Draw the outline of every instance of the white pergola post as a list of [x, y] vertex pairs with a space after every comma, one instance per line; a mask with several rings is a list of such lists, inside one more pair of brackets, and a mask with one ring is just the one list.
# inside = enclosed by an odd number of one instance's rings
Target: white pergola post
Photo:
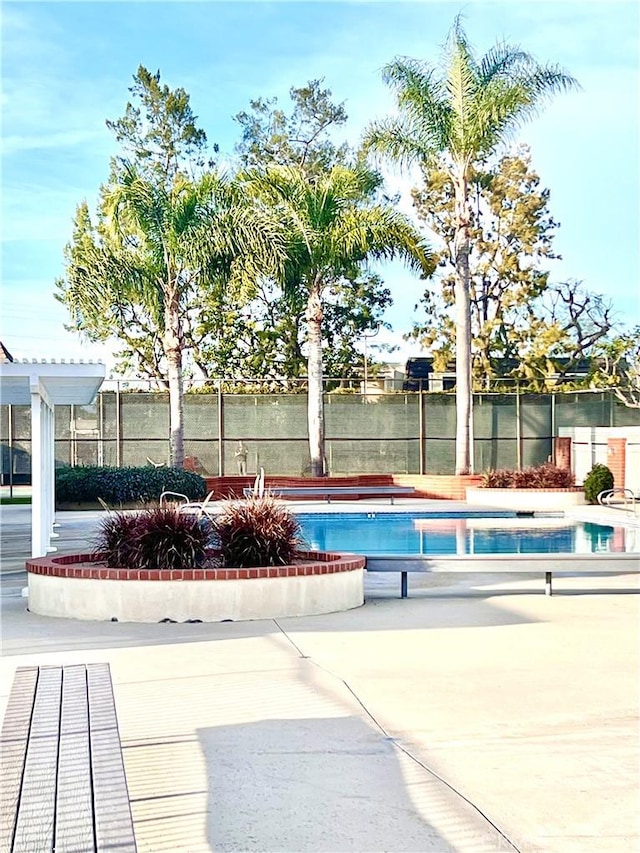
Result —
[[[55, 515], [55, 408], [52, 404], [45, 406], [46, 440], [44, 445], [46, 458], [45, 463], [46, 477], [48, 485], [47, 492], [47, 497], [48, 505], [45, 511], [48, 512], [48, 535], [50, 540], [53, 535]], [[49, 545], [48, 550], [57, 550]]]
[[45, 555], [48, 542], [44, 543], [43, 529], [44, 525], [42, 491], [42, 419], [41, 414], [42, 402], [38, 391], [32, 389], [31, 396], [31, 484], [32, 497], [31, 504], [31, 523], [32, 557]]
[[31, 407], [32, 509], [32, 556], [44, 556], [50, 549], [50, 541], [53, 528], [55, 497], [55, 488], [53, 456], [54, 435], [53, 431], [54, 417], [54, 408], [45, 389], [37, 376], [32, 376], [30, 381]]
[[50, 436], [48, 444], [49, 452], [49, 467], [52, 486], [50, 498], [51, 531], [50, 536], [55, 538], [59, 538], [59, 534], [53, 531], [57, 525], [55, 517], [55, 424], [55, 406], [50, 410], [49, 417], [49, 424]]
[[93, 401], [105, 377], [105, 366], [99, 363], [31, 362], [4, 362], [0, 364], [0, 403], [4, 405], [18, 405], [31, 406], [31, 450], [32, 492], [31, 514], [32, 536], [32, 557], [44, 556], [51, 549], [50, 542], [53, 532], [55, 513], [55, 405], [88, 405]]

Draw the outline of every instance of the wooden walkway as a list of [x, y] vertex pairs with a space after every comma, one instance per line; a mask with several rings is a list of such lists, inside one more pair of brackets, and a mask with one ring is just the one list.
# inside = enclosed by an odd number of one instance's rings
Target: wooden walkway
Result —
[[0, 853], [94, 853], [117, 850], [121, 853], [135, 853], [136, 848], [116, 715], [109, 664], [96, 663], [88, 665], [19, 667], [16, 672], [3, 723], [1, 741]]

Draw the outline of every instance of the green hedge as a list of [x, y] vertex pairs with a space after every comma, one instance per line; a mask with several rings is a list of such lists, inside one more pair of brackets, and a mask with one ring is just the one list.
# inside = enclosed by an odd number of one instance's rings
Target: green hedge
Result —
[[169, 468], [137, 467], [121, 468], [90, 466], [82, 467], [69, 467], [65, 466], [56, 469], [55, 475], [56, 503], [95, 503], [100, 499], [110, 506], [157, 501], [163, 491], [174, 491], [185, 495], [192, 500], [200, 500], [206, 496], [206, 484], [204, 479], [198, 474], [180, 469]]

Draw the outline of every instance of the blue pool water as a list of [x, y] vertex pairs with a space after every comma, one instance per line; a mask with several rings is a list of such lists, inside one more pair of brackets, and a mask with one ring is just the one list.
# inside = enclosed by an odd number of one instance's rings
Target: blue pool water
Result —
[[640, 529], [574, 521], [562, 518], [523, 518], [506, 512], [497, 517], [473, 515], [452, 517], [441, 513], [436, 517], [431, 513], [387, 512], [381, 513], [334, 513], [298, 515], [304, 539], [310, 548], [327, 551], [369, 554], [436, 555], [467, 554], [502, 554], [573, 553], [577, 554], [635, 552], [640, 550]]

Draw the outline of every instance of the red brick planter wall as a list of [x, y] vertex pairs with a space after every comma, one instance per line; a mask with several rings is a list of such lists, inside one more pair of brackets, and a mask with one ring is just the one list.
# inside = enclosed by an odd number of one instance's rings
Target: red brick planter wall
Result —
[[299, 553], [300, 558], [304, 563], [275, 567], [261, 567], [245, 569], [225, 568], [170, 570], [143, 570], [120, 568], [106, 568], [102, 562], [102, 555], [98, 553], [73, 554], [35, 558], [26, 561], [26, 568], [29, 573], [56, 577], [113, 580], [170, 581], [193, 580], [199, 581], [240, 580], [292, 577], [329, 574], [362, 569], [365, 564], [365, 558], [357, 556], [343, 556], [329, 553], [312, 551]]
[[125, 568], [106, 568], [100, 552], [41, 557], [27, 561], [30, 611], [44, 616], [91, 620], [135, 622], [207, 622], [238, 621], [309, 615], [346, 610], [361, 606], [364, 600], [364, 557], [311, 551], [300, 553], [300, 563], [278, 567], [189, 569], [183, 570], [137, 570]]
[[[384, 486], [413, 486], [416, 490], [415, 497], [425, 499], [439, 499], [464, 500], [467, 486], [479, 485], [482, 478], [478, 475], [459, 476], [435, 475], [361, 475], [321, 478], [276, 476], [266, 476], [265, 487], [268, 491], [269, 486], [310, 487], [318, 484], [354, 487], [359, 485], [367, 487]], [[244, 488], [254, 486], [255, 476], [226, 476], [224, 477], [206, 477], [207, 492], [214, 491], [216, 498], [242, 497]], [[340, 500], [358, 499], [359, 495], [340, 496]], [[294, 500], [305, 500], [302, 496]]]

